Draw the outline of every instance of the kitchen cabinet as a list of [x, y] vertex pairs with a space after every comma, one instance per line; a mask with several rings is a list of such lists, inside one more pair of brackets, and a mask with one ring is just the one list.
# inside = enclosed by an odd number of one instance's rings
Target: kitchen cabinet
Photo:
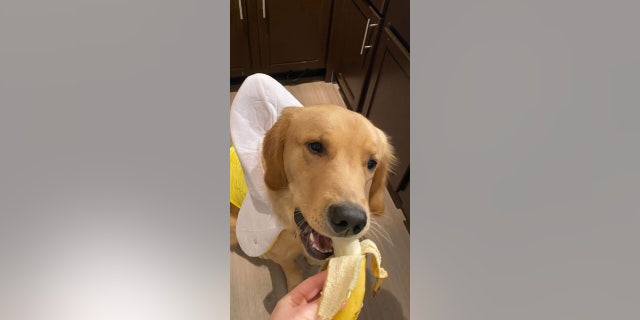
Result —
[[402, 210], [406, 218], [405, 223], [405, 225], [409, 230], [410, 226], [410, 183], [408, 179], [408, 173], [406, 174], [407, 180], [406, 185], [404, 188], [397, 192], [397, 195], [400, 203], [400, 207]]
[[231, 0], [230, 10], [231, 14], [230, 19], [230, 69], [231, 77], [236, 77], [246, 75], [248, 75], [251, 69], [251, 62], [249, 38], [249, 28], [247, 16], [246, 0]]
[[402, 189], [405, 178], [409, 168], [410, 148], [410, 130], [409, 126], [410, 118], [410, 85], [409, 54], [399, 41], [389, 30], [385, 29], [378, 48], [375, 61], [364, 104], [363, 114], [377, 126], [389, 135], [395, 148], [398, 163], [395, 169], [396, 173], [389, 176], [389, 183], [392, 190], [396, 192]]
[[[237, 0], [231, 2], [231, 77], [244, 76], [258, 72], [271, 74], [292, 71], [312, 70], [325, 68], [330, 25], [333, 0]], [[244, 13], [241, 17], [240, 12]]]
[[347, 104], [351, 110], [359, 111], [370, 69], [374, 51], [381, 27], [382, 20], [380, 16], [369, 3], [362, 0], [343, 0], [336, 3], [333, 14], [334, 18], [332, 26], [331, 43], [327, 65], [327, 79], [335, 78], [341, 88]]
[[392, 33], [396, 35], [398, 40], [409, 50], [410, 36], [410, 27], [409, 12], [410, 0], [391, 0], [386, 11], [386, 16], [385, 25]]
[[371, 5], [377, 12], [381, 14], [384, 12], [386, 3], [387, 3], [387, 0], [368, 0], [368, 1]]
[[394, 174], [389, 176], [389, 192], [396, 206], [401, 209], [406, 218], [407, 229], [409, 227], [410, 207], [410, 93], [409, 16], [409, 0], [387, 0], [383, 23], [384, 27], [375, 50], [375, 56], [372, 66], [371, 74], [368, 80], [360, 112], [389, 135], [395, 148], [398, 161]]

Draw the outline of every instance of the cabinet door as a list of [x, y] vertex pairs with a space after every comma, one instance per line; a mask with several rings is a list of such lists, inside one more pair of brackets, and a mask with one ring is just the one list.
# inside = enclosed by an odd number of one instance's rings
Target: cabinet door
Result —
[[329, 72], [333, 72], [343, 92], [349, 106], [353, 110], [359, 110], [366, 81], [368, 77], [375, 46], [379, 32], [381, 19], [375, 11], [361, 0], [341, 0], [335, 9], [336, 19], [332, 33], [332, 46], [330, 50], [331, 60], [329, 64], [330, 68]]
[[378, 13], [383, 14], [387, 0], [368, 0], [369, 3], [375, 8]]
[[252, 0], [257, 1], [258, 11], [261, 66], [259, 71], [274, 73], [294, 70], [315, 69], [325, 68], [326, 56], [331, 12], [333, 0]]
[[230, 9], [231, 14], [230, 19], [230, 72], [232, 77], [244, 76], [249, 74], [251, 69], [251, 64], [249, 40], [248, 19], [245, 0], [231, 0]]
[[394, 0], [389, 3], [387, 10], [385, 25], [386, 26], [397, 34], [400, 41], [408, 48], [410, 48], [410, 0]]
[[399, 162], [395, 170], [396, 174], [390, 175], [389, 180], [390, 185], [395, 192], [403, 188], [403, 181], [408, 180], [407, 174], [409, 169], [410, 145], [410, 89], [409, 54], [389, 30], [385, 29], [381, 37], [379, 47], [377, 51], [363, 112], [374, 124], [389, 135], [396, 150], [396, 154]]

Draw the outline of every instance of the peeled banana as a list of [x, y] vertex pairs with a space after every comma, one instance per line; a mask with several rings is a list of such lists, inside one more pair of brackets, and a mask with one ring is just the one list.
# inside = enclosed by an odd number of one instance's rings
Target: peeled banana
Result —
[[372, 287], [374, 297], [380, 287], [382, 282], [389, 274], [380, 266], [381, 256], [376, 244], [368, 239], [360, 241], [356, 238], [332, 238], [334, 250], [334, 257], [329, 260], [325, 267], [328, 271], [327, 278], [325, 282], [317, 314], [324, 320], [352, 320], [357, 319], [363, 304], [365, 291], [366, 273], [366, 253], [373, 254], [372, 267], [376, 281]]

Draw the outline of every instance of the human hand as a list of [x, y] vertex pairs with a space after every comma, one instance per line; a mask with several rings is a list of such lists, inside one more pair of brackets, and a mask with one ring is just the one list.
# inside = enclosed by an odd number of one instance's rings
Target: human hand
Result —
[[323, 271], [305, 280], [279, 300], [270, 316], [269, 320], [316, 320], [320, 318], [317, 315], [320, 294], [327, 276], [327, 271]]

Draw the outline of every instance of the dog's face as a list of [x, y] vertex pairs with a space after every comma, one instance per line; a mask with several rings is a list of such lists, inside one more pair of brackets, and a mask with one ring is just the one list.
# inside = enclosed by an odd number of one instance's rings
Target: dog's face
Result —
[[[286, 108], [276, 123], [266, 135], [263, 144], [263, 156], [265, 171], [265, 182], [269, 190], [274, 209], [283, 221], [298, 232], [308, 255], [317, 259], [324, 259], [332, 255], [331, 237], [361, 237], [369, 230], [371, 214], [378, 214], [384, 211], [383, 200], [387, 174], [394, 156], [386, 135], [363, 116], [338, 106], [323, 105], [317, 106]], [[371, 190], [367, 193], [369, 182]]]

